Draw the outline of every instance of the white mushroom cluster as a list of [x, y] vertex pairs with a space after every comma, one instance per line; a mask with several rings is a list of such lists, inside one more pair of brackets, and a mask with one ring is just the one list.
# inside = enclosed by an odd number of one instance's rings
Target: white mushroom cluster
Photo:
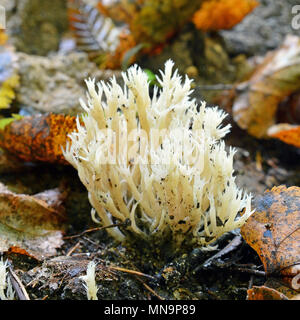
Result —
[[[222, 138], [229, 132], [230, 125], [222, 126], [222, 121], [227, 115], [216, 107], [208, 108], [203, 101], [200, 106], [191, 97], [191, 81], [187, 76], [183, 82], [177, 71], [172, 72], [173, 62], [168, 59], [157, 83], [150, 95], [148, 76], [142, 69], [135, 65], [122, 74], [125, 84], [122, 88], [113, 77], [109, 83], [102, 82], [96, 83], [90, 79], [86, 81], [88, 89], [87, 103], [80, 101], [85, 112], [82, 117], [77, 119], [77, 131], [69, 135], [71, 142], [67, 144], [64, 156], [78, 171], [79, 177], [89, 192], [89, 200], [94, 209], [93, 216], [97, 213], [103, 225], [107, 226], [117, 222], [130, 221], [129, 231], [144, 238], [171, 236], [176, 245], [186, 241], [199, 245], [207, 245], [213, 242], [224, 233], [242, 226], [251, 214], [251, 196], [238, 189], [233, 174], [233, 157], [235, 152], [232, 148], [227, 152]], [[117, 240], [123, 241], [127, 235], [117, 227], [106, 229]]]

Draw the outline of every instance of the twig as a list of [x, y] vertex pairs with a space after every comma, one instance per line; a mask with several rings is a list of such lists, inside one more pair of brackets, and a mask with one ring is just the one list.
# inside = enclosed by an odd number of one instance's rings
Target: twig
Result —
[[266, 277], [266, 273], [263, 271], [261, 271], [253, 269], [238, 267], [230, 267], [229, 270], [233, 270], [244, 272], [258, 276], [265, 277]]
[[214, 261], [223, 256], [235, 250], [242, 242], [242, 238], [240, 235], [236, 235], [231, 242], [216, 254], [211, 257], [204, 262], [204, 263], [197, 267], [194, 271], [194, 273], [197, 273], [200, 269], [209, 267], [213, 262]]
[[137, 280], [141, 282], [146, 289], [160, 300], [165, 300], [165, 298], [164, 298], [159, 295], [150, 287], [141, 279], [137, 276], [137, 278], [136, 276]]
[[120, 267], [109, 266], [108, 268], [118, 271], [124, 272], [135, 275], [140, 276], [142, 276], [148, 278], [152, 280], [156, 280], [155, 279], [153, 276], [149, 275], [146, 274], [138, 271], [128, 269]]
[[121, 222], [123, 223], [119, 223], [106, 226], [101, 227], [97, 227], [89, 229], [86, 230], [78, 234], [70, 236], [67, 236], [63, 238], [64, 240], [69, 239], [71, 239], [79, 237], [87, 233], [88, 233], [101, 230], [103, 229], [116, 227], [121, 226], [127, 225], [127, 221], [126, 223]]
[[94, 241], [93, 241], [87, 237], [83, 237], [83, 239], [98, 247], [100, 247], [100, 245]]
[[[138, 276], [140, 275], [144, 275], [148, 277], [150, 277], [150, 279], [155, 280], [155, 278], [153, 277], [140, 272], [139, 271], [135, 271], [135, 275], [136, 275], [135, 278], [143, 284], [143, 285], [148, 291], [159, 299], [161, 300], [165, 300], [164, 298], [160, 296], [150, 287]], [[130, 262], [130, 265], [134, 268], [136, 268], [132, 262]], [[124, 257], [124, 255], [121, 251], [120, 254], [120, 255]], [[136, 274], [136, 272], [140, 273], [138, 274]], [[126, 268], [125, 270], [127, 270]]]
[[9, 265], [8, 271], [9, 269], [9, 274], [11, 282], [12, 285], [17, 295], [20, 300], [30, 300], [29, 296], [26, 290], [18, 276], [14, 273], [11, 267]]
[[80, 245], [80, 241], [79, 241], [67, 252], [66, 256], [70, 256]]

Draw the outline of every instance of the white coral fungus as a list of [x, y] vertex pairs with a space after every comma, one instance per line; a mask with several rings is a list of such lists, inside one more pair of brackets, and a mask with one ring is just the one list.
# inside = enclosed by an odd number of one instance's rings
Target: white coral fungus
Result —
[[[191, 97], [191, 80], [186, 76], [184, 83], [176, 71], [172, 74], [173, 62], [168, 60], [158, 82], [162, 88], [155, 87], [151, 98], [149, 91], [148, 76], [137, 66], [132, 66], [127, 72], [122, 74], [125, 84], [123, 89], [113, 77], [109, 83], [99, 82], [95, 87], [95, 81], [90, 79], [86, 81], [88, 89], [87, 104], [81, 101], [82, 106], [86, 113], [81, 120], [77, 119], [77, 132], [70, 133], [71, 144], [68, 143], [64, 153], [65, 157], [78, 171], [79, 177], [89, 192], [89, 200], [101, 219], [104, 226], [110, 225], [116, 221], [123, 222], [130, 220], [131, 224], [129, 230], [143, 237], [165, 237], [170, 234], [175, 242], [190, 241], [199, 245], [206, 245], [214, 241], [224, 233], [242, 226], [251, 213], [251, 196], [245, 194], [237, 188], [233, 174], [233, 157], [235, 152], [232, 148], [227, 152], [222, 138], [229, 132], [230, 126], [220, 127], [226, 114], [217, 108], [207, 108], [203, 101], [199, 107]], [[113, 237], [121, 241], [125, 239], [124, 233], [118, 227], [107, 229]]]
[[92, 261], [88, 264], [87, 268], [87, 272], [85, 276], [82, 276], [79, 278], [85, 282], [84, 286], [86, 290], [88, 300], [98, 300], [97, 293], [98, 290], [95, 279], [95, 270], [96, 264]]

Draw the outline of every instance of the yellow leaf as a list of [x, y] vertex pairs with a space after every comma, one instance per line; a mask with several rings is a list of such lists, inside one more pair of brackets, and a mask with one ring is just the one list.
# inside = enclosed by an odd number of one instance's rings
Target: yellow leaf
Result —
[[5, 109], [9, 108], [11, 103], [15, 97], [15, 90], [16, 88], [19, 84], [19, 76], [17, 75], [13, 75], [13, 76], [8, 79], [9, 80], [4, 81], [0, 89], [0, 109]]
[[4, 32], [3, 30], [0, 30], [0, 45], [4, 45], [6, 42], [8, 37]]

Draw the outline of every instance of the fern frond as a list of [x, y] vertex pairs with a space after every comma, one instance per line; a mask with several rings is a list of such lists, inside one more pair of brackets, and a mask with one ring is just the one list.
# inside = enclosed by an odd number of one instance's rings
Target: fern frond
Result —
[[68, 3], [69, 19], [71, 28], [73, 31], [75, 36], [78, 49], [89, 53], [94, 52], [101, 54], [114, 52], [119, 42], [119, 37], [120, 31], [109, 17], [105, 17], [101, 15], [97, 8], [85, 3], [81, 0], [69, 0]]

